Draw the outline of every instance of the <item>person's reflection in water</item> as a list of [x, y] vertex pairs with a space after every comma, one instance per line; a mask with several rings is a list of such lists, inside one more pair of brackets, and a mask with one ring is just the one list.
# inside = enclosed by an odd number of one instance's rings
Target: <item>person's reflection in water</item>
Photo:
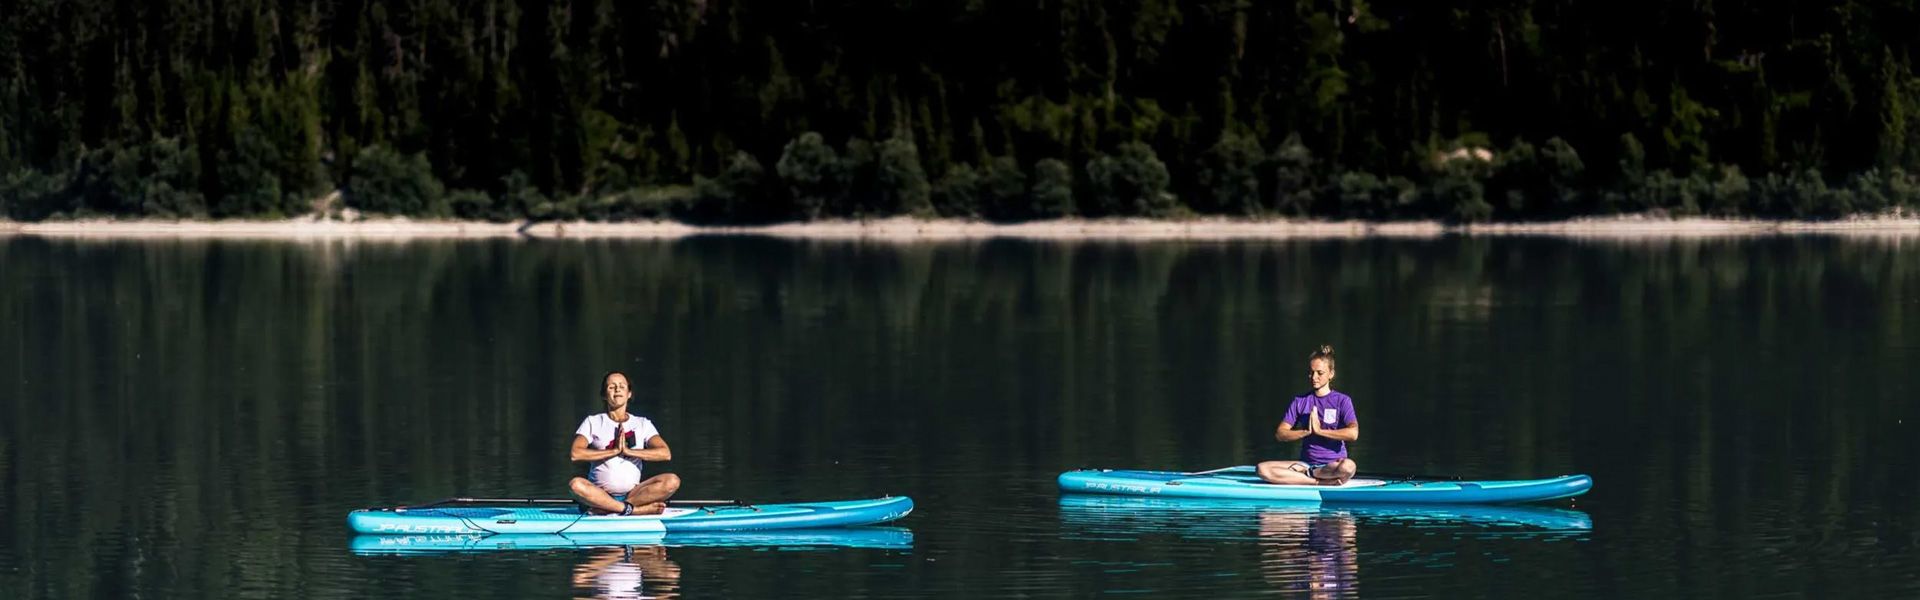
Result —
[[[679, 566], [667, 558], [665, 548], [657, 546], [624, 546], [594, 549], [589, 555], [589, 560], [576, 567], [573, 583], [576, 593], [585, 592], [593, 594], [594, 598], [615, 599], [678, 598]], [[648, 583], [652, 588], [655, 595], [648, 595]]]
[[1307, 591], [1312, 598], [1357, 597], [1358, 570], [1355, 520], [1348, 514], [1316, 510], [1296, 511], [1270, 510], [1261, 512], [1259, 531], [1262, 549], [1261, 570], [1266, 581], [1287, 589]]

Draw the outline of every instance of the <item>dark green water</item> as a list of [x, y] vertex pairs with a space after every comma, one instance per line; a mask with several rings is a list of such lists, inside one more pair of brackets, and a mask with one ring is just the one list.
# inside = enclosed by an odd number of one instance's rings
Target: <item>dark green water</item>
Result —
[[[620, 592], [707, 597], [1083, 596], [1092, 594], [1569, 597], [1920, 596], [1920, 239], [1796, 237], [1638, 242], [1489, 239], [1138, 244], [989, 242], [904, 245], [730, 238], [656, 242], [272, 242], [0, 240], [0, 597], [556, 597]], [[632, 374], [636, 411], [654, 419], [673, 446], [686, 497], [774, 501], [912, 495], [909, 548], [747, 546], [525, 551], [419, 556], [357, 556], [343, 522], [349, 509], [459, 495], [559, 495], [568, 472], [564, 449], [578, 420], [596, 409], [597, 374], [616, 367]], [[1285, 508], [1198, 509], [1062, 499], [1052, 481], [1060, 470], [1089, 466], [1200, 469], [1292, 455], [1269, 437], [1288, 396], [1305, 389], [1305, 354], [1322, 342], [1340, 350], [1338, 388], [1355, 397], [1364, 433], [1354, 452], [1363, 469], [1495, 478], [1591, 473], [1593, 493], [1507, 515]]]

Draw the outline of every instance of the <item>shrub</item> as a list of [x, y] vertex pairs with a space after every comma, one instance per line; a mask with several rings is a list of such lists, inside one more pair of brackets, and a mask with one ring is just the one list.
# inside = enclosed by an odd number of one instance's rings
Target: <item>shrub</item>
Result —
[[201, 217], [207, 214], [205, 199], [199, 188], [200, 167], [197, 154], [190, 148], [184, 148], [176, 138], [157, 138], [131, 145], [114, 145], [89, 153], [86, 159], [88, 176], [84, 177], [82, 185], [92, 208], [116, 214], [168, 217]]
[[1205, 211], [1247, 215], [1261, 213], [1259, 166], [1265, 159], [1264, 152], [1256, 140], [1249, 136], [1228, 131], [1222, 134], [1220, 138], [1205, 154], [1197, 174], [1200, 184], [1206, 192], [1205, 197], [1199, 199], [1199, 208]]
[[1159, 216], [1169, 214], [1173, 208], [1173, 197], [1165, 191], [1171, 179], [1168, 170], [1149, 146], [1142, 142], [1129, 142], [1120, 146], [1116, 155], [1098, 157], [1087, 165], [1089, 194], [1103, 214]]
[[1551, 191], [1546, 170], [1535, 147], [1523, 140], [1516, 139], [1509, 147], [1499, 152], [1493, 164], [1489, 184], [1503, 204], [1498, 208], [1513, 216], [1524, 216], [1542, 211], [1546, 208]]
[[1556, 212], [1563, 215], [1575, 213], [1582, 208], [1584, 197], [1588, 191], [1585, 179], [1585, 165], [1578, 153], [1569, 143], [1557, 136], [1547, 140], [1541, 151], [1541, 159], [1547, 169]]
[[934, 201], [941, 215], [952, 217], [969, 217], [982, 215], [981, 187], [980, 178], [971, 166], [964, 164], [957, 164], [948, 170], [934, 187]]
[[1077, 205], [1074, 198], [1072, 170], [1064, 161], [1049, 158], [1038, 161], [1035, 165], [1033, 183], [1030, 196], [1032, 200], [1032, 214], [1039, 218], [1063, 218], [1077, 213]]
[[1452, 219], [1462, 222], [1478, 222], [1488, 220], [1492, 215], [1493, 208], [1485, 199], [1485, 192], [1481, 177], [1477, 169], [1457, 164], [1451, 164], [1442, 168], [1433, 183], [1432, 192], [1436, 205], [1446, 210]]
[[31, 169], [18, 169], [0, 179], [0, 216], [26, 221], [43, 219], [56, 213], [72, 209], [72, 199], [69, 193], [69, 176], [65, 173], [48, 175]]
[[215, 213], [220, 216], [277, 216], [300, 212], [300, 206], [287, 200], [276, 170], [281, 161], [280, 152], [257, 128], [246, 126], [235, 132], [231, 147], [221, 150], [217, 169], [222, 194], [216, 205]]
[[402, 155], [381, 145], [364, 147], [356, 156], [351, 167], [346, 194], [347, 204], [359, 210], [374, 213], [416, 216], [440, 216], [450, 212], [444, 203], [442, 184], [435, 178], [423, 154]]
[[1290, 134], [1276, 150], [1271, 159], [1274, 176], [1273, 209], [1284, 215], [1301, 216], [1307, 215], [1312, 205], [1315, 187], [1312, 154], [1297, 134]]
[[880, 144], [874, 182], [874, 197], [878, 214], [896, 214], [931, 215], [930, 187], [920, 161], [916, 145], [908, 138], [898, 135]]
[[457, 218], [469, 220], [480, 220], [505, 221], [504, 214], [495, 212], [493, 199], [482, 191], [463, 189], [448, 194], [446, 198], [451, 212]]
[[1362, 218], [1379, 218], [1385, 216], [1386, 203], [1381, 200], [1389, 194], [1385, 182], [1370, 173], [1355, 171], [1349, 171], [1340, 175], [1336, 180], [1336, 188], [1341, 212], [1348, 216]]
[[1734, 216], [1742, 214], [1746, 211], [1752, 191], [1752, 187], [1737, 165], [1724, 165], [1719, 168], [1719, 179], [1713, 182], [1705, 208], [1712, 214], [1722, 216]]
[[549, 199], [532, 181], [526, 173], [515, 169], [501, 179], [502, 193], [496, 206], [500, 214], [496, 216], [496, 220], [510, 221], [519, 218], [530, 218], [548, 220], [563, 218], [564, 214], [556, 212], [558, 205], [550, 204]]
[[840, 160], [836, 152], [826, 144], [819, 133], [807, 132], [785, 146], [775, 170], [786, 188], [798, 216], [808, 219], [818, 218], [830, 206], [836, 204], [835, 198], [841, 190]]
[[1001, 220], [1015, 220], [1029, 218], [1037, 214], [1033, 204], [1029, 199], [1029, 183], [1027, 174], [1012, 157], [991, 157], [980, 172], [978, 197], [984, 214], [989, 218]]
[[672, 209], [680, 219], [695, 222], [729, 222], [770, 220], [779, 217], [778, 212], [767, 199], [766, 172], [760, 162], [748, 152], [740, 151], [734, 153], [720, 173], [714, 178], [696, 177], [691, 200], [678, 209]]

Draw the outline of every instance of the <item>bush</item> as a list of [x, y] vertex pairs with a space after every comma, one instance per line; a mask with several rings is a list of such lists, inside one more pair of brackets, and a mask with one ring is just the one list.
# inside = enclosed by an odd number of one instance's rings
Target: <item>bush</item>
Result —
[[982, 215], [982, 186], [980, 178], [971, 166], [964, 164], [956, 164], [943, 175], [934, 187], [934, 202], [941, 215], [951, 217], [970, 217]]
[[1884, 173], [1877, 169], [1872, 169], [1856, 174], [1850, 178], [1848, 187], [1851, 191], [1853, 198], [1853, 210], [1862, 213], [1880, 213], [1889, 209], [1906, 205], [1914, 192], [1912, 179], [1902, 170], [1895, 167]]
[[1097, 157], [1087, 165], [1089, 194], [1103, 215], [1129, 215], [1160, 216], [1171, 214], [1175, 199], [1165, 191], [1170, 181], [1168, 170], [1148, 145], [1142, 142], [1130, 142], [1120, 146], [1117, 155]]
[[1485, 199], [1485, 192], [1482, 178], [1476, 169], [1458, 165], [1445, 166], [1433, 183], [1432, 192], [1436, 205], [1446, 210], [1452, 219], [1462, 222], [1479, 222], [1488, 220], [1492, 216], [1493, 208]]
[[1797, 218], [1809, 218], [1821, 213], [1830, 191], [1818, 169], [1809, 168], [1795, 173], [1787, 180], [1786, 199], [1791, 215]]
[[1029, 181], [1026, 173], [1012, 157], [991, 157], [980, 174], [978, 197], [984, 214], [989, 218], [999, 220], [1016, 220], [1030, 218], [1037, 214], [1028, 196]]
[[1894, 167], [1889, 172], [1886, 183], [1887, 197], [1888, 204], [1893, 207], [1911, 207], [1920, 208], [1920, 181], [1916, 181], [1915, 177], [1899, 167]]
[[695, 186], [680, 185], [676, 186], [652, 186], [630, 189], [602, 199], [593, 204], [591, 211], [606, 220], [657, 220], [690, 213], [690, 207], [700, 202], [701, 191]]
[[903, 136], [897, 135], [880, 145], [875, 172], [873, 195], [875, 212], [884, 215], [906, 214], [927, 216], [933, 214], [930, 199], [930, 187], [919, 159], [917, 148], [911, 140]]
[[862, 138], [852, 138], [846, 143], [845, 150], [840, 156], [836, 182], [832, 189], [830, 201], [823, 207], [822, 212], [824, 216], [864, 216], [881, 213], [878, 190], [878, 161], [877, 150], [873, 144]]
[[280, 151], [257, 128], [245, 126], [235, 133], [230, 147], [222, 150], [217, 170], [222, 194], [216, 205], [215, 214], [223, 217], [250, 216], [277, 217], [302, 212], [297, 202], [288, 201], [276, 170], [281, 162]]
[[1273, 209], [1283, 215], [1304, 216], [1311, 210], [1315, 187], [1313, 166], [1314, 161], [1310, 151], [1296, 134], [1290, 134], [1272, 156], [1272, 170], [1274, 174]]
[[177, 138], [159, 138], [126, 146], [116, 144], [86, 154], [81, 184], [87, 207], [112, 214], [153, 216], [166, 218], [203, 217], [207, 214], [205, 199], [199, 188], [200, 167], [197, 154], [181, 145]]
[[1336, 188], [1341, 212], [1345, 215], [1358, 218], [1379, 218], [1384, 216], [1387, 208], [1381, 199], [1387, 195], [1387, 185], [1377, 177], [1367, 172], [1350, 171], [1342, 174], [1336, 179]]
[[1634, 204], [1641, 207], [1663, 209], [1674, 215], [1691, 215], [1699, 213], [1700, 197], [1709, 192], [1710, 186], [1701, 176], [1679, 177], [1669, 171], [1661, 169], [1646, 176], [1642, 186], [1637, 191]]
[[446, 207], [442, 185], [434, 176], [424, 154], [402, 155], [381, 145], [373, 145], [362, 149], [356, 156], [351, 166], [346, 195], [347, 204], [357, 209], [372, 213], [415, 216], [439, 216], [449, 214], [450, 210]]
[[1816, 198], [1813, 204], [1812, 215], [1819, 218], [1838, 218], [1856, 212], [1859, 200], [1854, 190], [1844, 187], [1829, 187]]
[[1064, 161], [1050, 158], [1040, 160], [1035, 164], [1033, 185], [1031, 189], [1032, 213], [1037, 218], [1062, 218], [1076, 214], [1077, 206], [1074, 197], [1072, 171]]
[[533, 219], [551, 221], [563, 221], [578, 220], [583, 202], [582, 196], [571, 196], [555, 199], [547, 199], [542, 195], [542, 200], [536, 203], [529, 212], [528, 216]]
[[1456, 140], [1444, 151], [1437, 154], [1431, 166], [1431, 194], [1436, 208], [1452, 219], [1461, 222], [1476, 222], [1490, 220], [1495, 209], [1486, 199], [1486, 184], [1494, 170], [1494, 155], [1484, 147], [1483, 136], [1475, 134]]
[[1419, 198], [1420, 190], [1413, 182], [1403, 177], [1394, 176], [1383, 179], [1370, 173], [1358, 171], [1348, 171], [1337, 177], [1333, 189], [1341, 214], [1352, 218], [1373, 219], [1387, 219], [1409, 215], [1415, 211], [1415, 205]]
[[825, 143], [821, 135], [814, 132], [806, 132], [786, 146], [776, 166], [776, 172], [785, 186], [798, 216], [807, 219], [817, 219], [830, 207], [837, 204], [836, 198], [841, 191], [841, 161], [835, 151]]
[[1792, 214], [1791, 187], [1788, 178], [1779, 173], [1769, 173], [1764, 176], [1750, 180], [1749, 204], [1757, 214], [1776, 216]]
[[1551, 190], [1548, 174], [1535, 147], [1523, 140], [1516, 139], [1510, 146], [1497, 154], [1488, 183], [1502, 203], [1499, 209], [1512, 216], [1523, 217], [1546, 211]]
[[1264, 151], [1252, 137], [1228, 131], [1222, 134], [1220, 138], [1205, 154], [1197, 174], [1200, 184], [1206, 192], [1205, 197], [1197, 199], [1199, 209], [1209, 212], [1249, 215], [1261, 212], [1259, 166], [1265, 160]]
[[1752, 191], [1752, 187], [1737, 165], [1724, 165], [1719, 168], [1719, 179], [1713, 182], [1705, 207], [1711, 214], [1722, 216], [1736, 216], [1745, 213]]
[[0, 216], [25, 221], [39, 220], [72, 208], [72, 199], [69, 193], [69, 176], [64, 173], [49, 175], [30, 169], [18, 169], [0, 179]]
[[155, 138], [117, 151], [111, 159], [108, 178], [121, 213], [135, 213], [157, 217], [206, 217], [207, 203], [200, 189], [200, 155], [180, 143], [179, 138]]
[[1547, 140], [1541, 151], [1541, 159], [1546, 167], [1552, 192], [1554, 211], [1562, 215], [1569, 215], [1581, 210], [1586, 192], [1585, 165], [1578, 153], [1568, 142], [1556, 136]]
[[721, 172], [714, 178], [696, 177], [691, 201], [675, 212], [680, 219], [692, 222], [731, 222], [772, 220], [780, 216], [767, 199], [766, 172], [760, 162], [749, 153], [741, 151], [733, 154]]
[[494, 211], [494, 203], [492, 198], [483, 192], [473, 190], [463, 189], [452, 192], [446, 196], [450, 211], [456, 218], [468, 220], [487, 220], [499, 222], [503, 222], [508, 220], [503, 213]]
[[558, 211], [559, 205], [551, 203], [548, 197], [535, 185], [527, 174], [516, 169], [500, 179], [502, 193], [496, 207], [499, 213], [494, 220], [509, 221], [521, 218], [529, 218], [543, 220], [556, 220], [565, 218], [565, 211]]
[[1616, 212], [1642, 210], [1652, 207], [1647, 203], [1645, 163], [1645, 151], [1636, 137], [1629, 133], [1621, 136], [1616, 180], [1610, 190], [1604, 194], [1600, 209], [1605, 212]]

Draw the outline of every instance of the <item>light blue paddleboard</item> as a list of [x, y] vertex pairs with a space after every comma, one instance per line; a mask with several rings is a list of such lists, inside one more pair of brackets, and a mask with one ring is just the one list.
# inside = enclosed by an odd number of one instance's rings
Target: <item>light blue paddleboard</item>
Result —
[[914, 510], [913, 500], [906, 497], [885, 497], [880, 499], [751, 505], [747, 504], [668, 508], [664, 514], [639, 516], [585, 515], [578, 507], [558, 501], [540, 501], [546, 504], [474, 503], [355, 510], [348, 515], [349, 529], [362, 534], [606, 534], [724, 532], [840, 527], [878, 524], [900, 519]]
[[842, 528], [700, 533], [619, 533], [543, 534], [473, 534], [355, 535], [351, 542], [351, 549], [355, 554], [371, 555], [565, 549], [630, 546], [701, 547], [754, 547], [788, 549], [809, 548], [849, 548], [907, 550], [912, 549], [913, 537], [911, 530], [894, 527], [844, 527]]
[[1542, 479], [1462, 481], [1388, 480], [1359, 476], [1339, 486], [1270, 484], [1259, 479], [1252, 465], [1199, 473], [1131, 470], [1075, 470], [1061, 474], [1057, 481], [1063, 492], [1078, 493], [1170, 497], [1288, 501], [1293, 502], [1433, 504], [1512, 503], [1540, 501], [1572, 497], [1586, 493], [1593, 485], [1588, 475], [1566, 475]]
[[1418, 528], [1458, 528], [1463, 526], [1489, 530], [1514, 530], [1573, 533], [1591, 531], [1593, 524], [1589, 514], [1576, 510], [1528, 505], [1474, 504], [1407, 504], [1373, 503], [1327, 505], [1316, 502], [1074, 494], [1062, 494], [1059, 503], [1064, 521], [1103, 530], [1139, 530], [1143, 532], [1171, 528], [1186, 532], [1203, 531], [1211, 527], [1237, 533], [1247, 518], [1286, 516], [1313, 518], [1338, 517], [1354, 518], [1366, 523], [1389, 524]]

